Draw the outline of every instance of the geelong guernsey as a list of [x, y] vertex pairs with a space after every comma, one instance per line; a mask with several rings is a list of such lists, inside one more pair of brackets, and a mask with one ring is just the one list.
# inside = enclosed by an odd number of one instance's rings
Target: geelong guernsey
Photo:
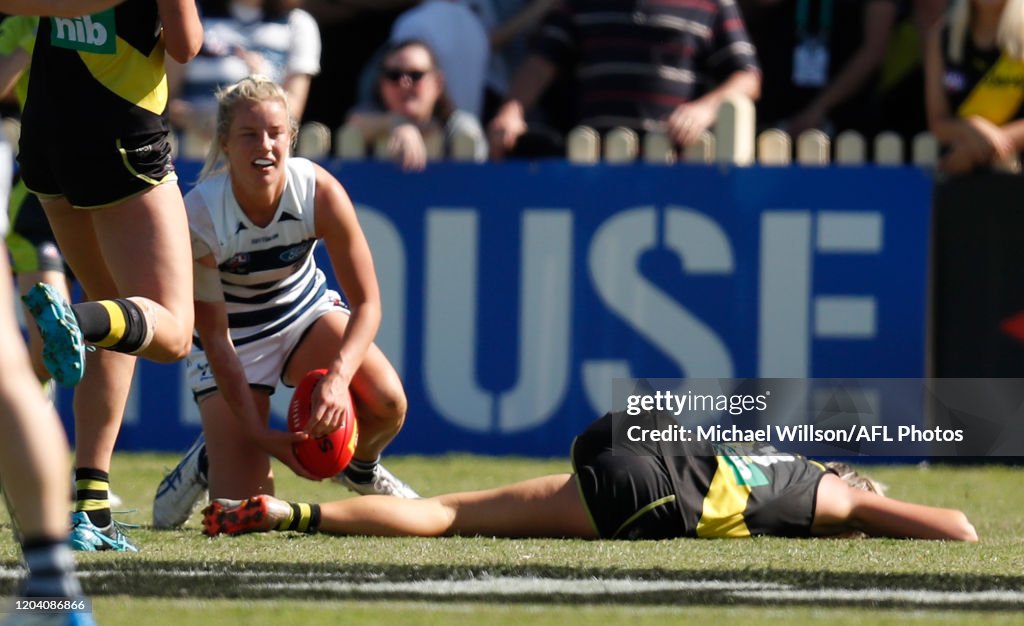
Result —
[[286, 161], [286, 185], [276, 213], [270, 224], [262, 228], [252, 223], [241, 208], [233, 195], [228, 174], [224, 173], [204, 180], [184, 197], [192, 238], [212, 251], [218, 265], [225, 298], [231, 337], [235, 345], [239, 346], [277, 333], [299, 318], [308, 307], [326, 292], [326, 282], [323, 272], [316, 266], [313, 254], [316, 242], [314, 217], [315, 173], [312, 161], [294, 157]]

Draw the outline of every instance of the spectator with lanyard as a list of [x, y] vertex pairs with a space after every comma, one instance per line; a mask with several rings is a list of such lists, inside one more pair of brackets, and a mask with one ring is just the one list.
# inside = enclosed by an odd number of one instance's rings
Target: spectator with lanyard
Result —
[[796, 136], [806, 130], [817, 129], [833, 135], [848, 129], [866, 133], [875, 130], [874, 101], [877, 77], [886, 54], [898, 13], [898, 2], [893, 0], [742, 0], [742, 4], [753, 41], [758, 50], [765, 78], [761, 98], [757, 103], [758, 123], [760, 128], [778, 127]]

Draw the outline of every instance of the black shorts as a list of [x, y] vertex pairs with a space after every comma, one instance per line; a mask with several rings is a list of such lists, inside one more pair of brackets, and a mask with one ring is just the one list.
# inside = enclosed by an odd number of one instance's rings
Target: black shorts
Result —
[[23, 179], [29, 190], [45, 198], [64, 196], [75, 208], [99, 208], [114, 204], [159, 184], [176, 181], [166, 129], [122, 137], [90, 137], [88, 132], [83, 132], [83, 136], [52, 138], [46, 129], [30, 130], [24, 126], [18, 158]]
[[662, 457], [654, 455], [614, 455], [612, 448], [612, 421], [610, 413], [596, 421], [574, 441], [571, 454], [577, 480], [587, 509], [600, 537], [604, 539], [663, 539], [683, 536], [684, 529], [671, 477]]
[[574, 441], [572, 457], [584, 502], [601, 538], [636, 539], [660, 539], [678, 537], [742, 537], [763, 535], [784, 536], [808, 536], [813, 524], [817, 490], [826, 468], [799, 455], [786, 455], [770, 447], [736, 444], [728, 447], [698, 442], [666, 444], [643, 440], [631, 442], [624, 434], [631, 424], [659, 428], [672, 419], [659, 415], [642, 415], [628, 419], [621, 414], [602, 416]]
[[28, 190], [19, 178], [12, 187], [9, 209], [10, 230], [6, 238], [6, 242], [11, 259], [12, 270], [16, 273], [47, 271], [65, 271], [64, 263], [51, 228], [44, 211], [37, 197]]

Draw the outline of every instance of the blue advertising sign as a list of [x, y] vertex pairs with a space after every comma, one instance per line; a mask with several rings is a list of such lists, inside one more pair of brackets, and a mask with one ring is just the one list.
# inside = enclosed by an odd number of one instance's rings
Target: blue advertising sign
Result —
[[[580, 166], [554, 161], [493, 164], [434, 163], [423, 173], [407, 174], [384, 162], [335, 162], [328, 165], [352, 196], [373, 252], [384, 303], [384, 320], [377, 340], [404, 380], [410, 406], [406, 426], [389, 451], [427, 454], [451, 451], [562, 457], [576, 432], [612, 405], [612, 381], [618, 378], [845, 377], [923, 377], [931, 178], [914, 168], [844, 167], [839, 168], [609, 165]], [[184, 449], [200, 427], [180, 367], [141, 363], [119, 445], [121, 449]], [[198, 163], [180, 163], [179, 176], [186, 186], [197, 177]], [[283, 416], [291, 393], [282, 387], [274, 398], [275, 414]]]

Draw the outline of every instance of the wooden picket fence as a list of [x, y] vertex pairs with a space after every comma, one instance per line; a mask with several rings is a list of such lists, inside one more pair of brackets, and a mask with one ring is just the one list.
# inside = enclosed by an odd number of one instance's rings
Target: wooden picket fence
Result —
[[[745, 99], [732, 99], [723, 104], [713, 131], [703, 133], [699, 141], [678, 152], [663, 133], [650, 132], [641, 137], [629, 128], [616, 128], [602, 135], [592, 128], [582, 126], [574, 128], [567, 137], [567, 160], [580, 164], [607, 163], [618, 164], [638, 162], [668, 165], [679, 162], [688, 163], [782, 166], [797, 164], [813, 166], [866, 164], [870, 154], [872, 163], [885, 166], [903, 165], [907, 161], [925, 168], [934, 167], [938, 160], [939, 146], [932, 134], [923, 133], [915, 138], [908, 152], [899, 134], [886, 132], [869, 139], [855, 132], [841, 133], [834, 141], [825, 133], [815, 130], [806, 131], [794, 139], [779, 129], [769, 129], [757, 135], [754, 103]], [[342, 126], [333, 135], [326, 126], [315, 122], [303, 125], [298, 141], [297, 153], [312, 158], [334, 157], [347, 160], [360, 160], [368, 158], [386, 158], [386, 140], [367, 146], [357, 128]], [[473, 157], [472, 141], [457, 136], [450, 148], [451, 160], [471, 161]], [[446, 151], [443, 138], [436, 132], [425, 138], [430, 160], [442, 160]]]
[[[914, 137], [908, 150], [899, 134], [886, 131], [870, 138], [851, 131], [843, 132], [833, 139], [819, 130], [805, 131], [795, 138], [778, 129], [770, 129], [756, 134], [755, 105], [749, 99], [737, 98], [724, 102], [713, 130], [704, 132], [697, 142], [678, 152], [663, 133], [650, 132], [641, 137], [629, 128], [616, 128], [602, 135], [592, 128], [582, 126], [574, 128], [567, 136], [567, 160], [580, 164], [608, 163], [619, 164], [640, 162], [665, 165], [685, 163], [780, 166], [795, 164], [807, 166], [862, 165], [870, 162], [880, 166], [899, 166], [909, 163], [926, 168], [934, 168], [939, 158], [939, 146], [934, 136], [926, 132]], [[297, 139], [296, 154], [313, 159], [339, 158], [345, 160], [386, 159], [386, 137], [368, 146], [357, 128], [345, 125], [333, 133], [325, 124], [309, 121], [301, 126]], [[453, 161], [472, 161], [474, 149], [470, 137], [456, 136], [450, 146], [446, 146], [443, 135], [436, 130], [425, 137], [429, 160], [444, 160], [446, 152]], [[204, 159], [209, 140], [202, 137], [186, 135], [172, 138], [176, 154], [191, 159]], [[14, 119], [3, 119], [2, 130], [16, 148], [21, 125]], [[1020, 162], [1015, 158], [999, 165], [1001, 170], [1020, 172]]]

